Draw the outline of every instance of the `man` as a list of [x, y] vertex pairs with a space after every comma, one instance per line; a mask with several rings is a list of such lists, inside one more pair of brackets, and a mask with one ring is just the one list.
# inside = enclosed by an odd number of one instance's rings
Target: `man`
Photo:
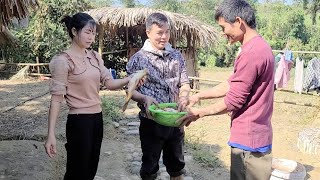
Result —
[[148, 109], [151, 104], [174, 102], [178, 102], [178, 109], [183, 111], [188, 103], [188, 99], [190, 88], [184, 58], [180, 52], [172, 48], [168, 42], [170, 37], [170, 30], [171, 26], [168, 19], [164, 14], [158, 13], [153, 13], [146, 19], [146, 31], [148, 38], [145, 42], [141, 50], [134, 54], [130, 59], [127, 65], [127, 73], [131, 74], [139, 70], [147, 68], [149, 73], [143, 85], [136, 90], [133, 94], [132, 99], [138, 102], [138, 105], [141, 110], [139, 114], [140, 121], [140, 125], [139, 129], [141, 145], [143, 155], [142, 158], [142, 166], [140, 171], [140, 175], [143, 180], [152, 180], [156, 178], [159, 167], [158, 163], [162, 150], [163, 152], [163, 161], [171, 180], [179, 180], [183, 179], [184, 166], [185, 166], [183, 151], [184, 133], [184, 129], [177, 127], [168, 127], [157, 124], [148, 113]]
[[[272, 154], [271, 156], [272, 142], [272, 133], [271, 118], [273, 110], [273, 98], [274, 92], [273, 88], [274, 74], [274, 58], [271, 47], [267, 43], [256, 31], [256, 24], [254, 10], [245, 0], [224, 0], [217, 10], [215, 15], [215, 19], [221, 27], [224, 34], [230, 44], [237, 42], [241, 42], [241, 51], [235, 61], [234, 68], [234, 72], [227, 82], [221, 84], [210, 90], [204, 91], [194, 95], [189, 98], [189, 114], [178, 121], [187, 126], [193, 121], [205, 116], [215, 115], [224, 113], [231, 112], [231, 131], [230, 138], [228, 143], [231, 147], [231, 165], [230, 176], [232, 180], [268, 180], [271, 174]], [[190, 107], [202, 99], [218, 98], [219, 97], [225, 97], [213, 105], [200, 109]]]

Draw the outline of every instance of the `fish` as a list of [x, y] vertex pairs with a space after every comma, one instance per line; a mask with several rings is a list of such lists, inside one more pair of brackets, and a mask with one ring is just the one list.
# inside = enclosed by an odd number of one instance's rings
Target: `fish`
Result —
[[126, 96], [125, 103], [122, 108], [123, 113], [126, 109], [131, 98], [132, 98], [133, 92], [135, 89], [136, 91], [137, 86], [140, 81], [141, 80], [146, 76], [148, 75], [148, 71], [147, 69], [143, 69], [143, 70], [136, 71], [133, 76], [130, 80], [127, 86], [128, 87], [127, 90]]

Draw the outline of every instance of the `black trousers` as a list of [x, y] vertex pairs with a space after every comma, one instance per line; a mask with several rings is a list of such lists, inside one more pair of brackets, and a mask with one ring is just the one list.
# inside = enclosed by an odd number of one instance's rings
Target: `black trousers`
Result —
[[69, 114], [67, 119], [66, 132], [67, 142], [65, 145], [67, 152], [67, 164], [66, 173], [64, 177], [65, 180], [93, 180], [95, 176], [97, 169], [98, 165], [103, 134], [103, 126], [102, 113], [98, 113], [94, 114]]
[[142, 166], [140, 171], [140, 175], [143, 180], [156, 179], [156, 174], [159, 169], [159, 160], [161, 155], [161, 151], [163, 151], [163, 162], [166, 167], [168, 174], [172, 177], [176, 177], [182, 175], [185, 167], [183, 146], [184, 142], [184, 129], [176, 127], [169, 127], [163, 126], [158, 124], [152, 120], [139, 116], [140, 120], [140, 127], [139, 129], [141, 145], [143, 155], [142, 158]]

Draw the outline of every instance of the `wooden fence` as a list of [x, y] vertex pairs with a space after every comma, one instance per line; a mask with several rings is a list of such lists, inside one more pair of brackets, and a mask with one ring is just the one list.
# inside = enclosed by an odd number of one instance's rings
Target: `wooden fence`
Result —
[[28, 75], [33, 76], [46, 76], [50, 77], [51, 75], [49, 69], [49, 63], [39, 63], [38, 59], [37, 58], [37, 63], [0, 63], [0, 75], [6, 77], [8, 77], [20, 71], [23, 67], [28, 66], [30, 67]]

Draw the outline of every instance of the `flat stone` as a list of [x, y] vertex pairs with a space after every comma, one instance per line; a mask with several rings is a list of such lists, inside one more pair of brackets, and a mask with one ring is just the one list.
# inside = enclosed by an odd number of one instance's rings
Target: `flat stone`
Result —
[[134, 126], [130, 126], [129, 125], [128, 130], [139, 130], [138, 127]]
[[99, 176], [95, 176], [94, 179], [95, 180], [105, 180], [105, 179]]
[[119, 125], [123, 126], [127, 124], [129, 122], [126, 120], [120, 120], [119, 123]]
[[129, 129], [126, 128], [120, 128], [120, 132], [124, 133]]
[[113, 153], [109, 151], [105, 152], [103, 152], [105, 153], [103, 154], [110, 155]]
[[185, 179], [183, 180], [194, 180], [192, 177], [188, 176], [183, 178]]
[[141, 162], [137, 161], [133, 161], [131, 164], [134, 166], [141, 166]]
[[134, 119], [138, 118], [138, 115], [134, 114], [136, 115], [126, 115], [125, 118], [128, 119]]
[[140, 126], [140, 122], [130, 122], [126, 125], [129, 126]]
[[112, 122], [112, 125], [116, 128], [117, 128], [121, 125], [120, 124], [116, 122]]
[[136, 175], [140, 174], [140, 166], [133, 166], [130, 168], [130, 172], [133, 174], [138, 174]]
[[184, 158], [185, 162], [189, 162], [192, 161], [193, 157], [190, 155], [186, 155], [188, 156], [184, 156]]
[[139, 135], [139, 130], [129, 130], [125, 132], [125, 135]]

